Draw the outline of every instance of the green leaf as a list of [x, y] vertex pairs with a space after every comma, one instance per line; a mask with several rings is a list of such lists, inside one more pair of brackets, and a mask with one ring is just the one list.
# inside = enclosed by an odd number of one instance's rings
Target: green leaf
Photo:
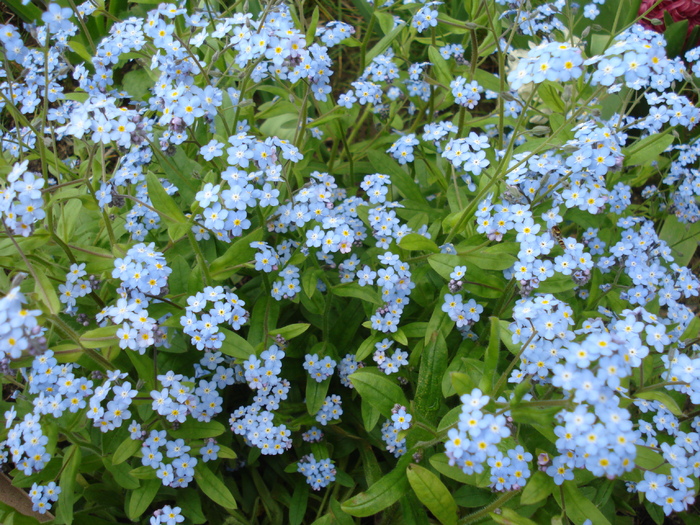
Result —
[[650, 391], [638, 392], [634, 394], [634, 397], [642, 399], [657, 401], [663, 404], [670, 412], [676, 416], [684, 415], [681, 409], [673, 398], [665, 392], [658, 390], [652, 390]]
[[370, 50], [366, 53], [365, 60], [365, 64], [370, 64], [374, 58], [381, 54], [388, 48], [404, 29], [404, 24], [400, 24], [384, 37]]
[[440, 478], [427, 469], [416, 464], [410, 464], [407, 468], [407, 478], [412, 488], [419, 499], [433, 514], [442, 524], [452, 525], [457, 523], [457, 506], [452, 496]]
[[377, 291], [370, 287], [363, 287], [356, 283], [345, 283], [343, 284], [337, 285], [331, 288], [331, 292], [335, 295], [342, 297], [350, 297], [360, 299], [364, 301], [383, 306], [384, 302], [380, 297]]
[[413, 233], [409, 233], [400, 240], [399, 245], [402, 249], [413, 251], [425, 251], [435, 253], [439, 253], [439, 247], [431, 240], [419, 234]]
[[541, 99], [549, 109], [556, 113], [562, 113], [566, 110], [562, 100], [561, 94], [554, 83], [550, 81], [545, 81], [538, 87], [538, 93]]
[[121, 327], [121, 325], [112, 325], [91, 330], [84, 333], [80, 338], [81, 345], [87, 348], [91, 348], [93, 349], [107, 347], [118, 343], [117, 332]]
[[162, 216], [168, 219], [168, 222], [187, 223], [187, 220], [182, 212], [171, 196], [167, 193], [158, 177], [153, 173], [149, 171], [147, 175], [148, 196], [152, 203], [154, 209]]
[[419, 373], [415, 397], [415, 409], [417, 413], [427, 420], [432, 420], [439, 410], [442, 400], [442, 382], [447, 366], [447, 346], [443, 335], [437, 331], [433, 331], [424, 349], [421, 358]]
[[137, 521], [144, 513], [149, 506], [153, 501], [159, 489], [162, 485], [162, 481], [158, 478], [153, 479], [144, 480], [139, 488], [133, 491], [130, 496], [126, 510], [127, 516], [131, 521]]
[[219, 280], [225, 279], [236, 273], [237, 267], [253, 260], [255, 255], [256, 249], [250, 246], [251, 242], [261, 241], [263, 233], [261, 228], [258, 228], [249, 234], [239, 239], [230, 246], [224, 254], [213, 261], [210, 266], [210, 273], [214, 279]]
[[79, 199], [71, 199], [62, 206], [61, 215], [58, 222], [58, 234], [61, 239], [66, 242], [70, 242], [77, 222], [81, 215], [82, 203]]
[[195, 479], [198, 485], [201, 489], [211, 500], [227, 509], [236, 509], [237, 505], [235, 500], [229, 489], [225, 485], [203, 462], [199, 462], [195, 468]]
[[505, 243], [483, 248], [475, 252], [461, 255], [462, 264], [466, 264], [468, 267], [466, 279], [471, 280], [475, 280], [469, 278], [469, 269], [474, 266], [484, 270], [504, 270], [510, 268], [517, 261], [517, 257], [511, 253], [512, 249], [518, 246], [514, 243]]
[[363, 398], [361, 400], [361, 413], [363, 425], [366, 432], [371, 432], [376, 425], [378, 421], [381, 414], [367, 399]]
[[300, 480], [296, 482], [289, 509], [289, 525], [299, 525], [303, 522], [307, 507], [308, 502], [309, 486], [304, 482]]
[[465, 474], [459, 467], [449, 465], [449, 460], [444, 452], [432, 455], [429, 461], [432, 467], [436, 469], [441, 474], [456, 481], [469, 485], [483, 488], [489, 486], [489, 479], [490, 475], [488, 469], [485, 469], [483, 473], [479, 474]]
[[538, 525], [537, 523], [529, 519], [519, 515], [517, 512], [509, 508], [501, 508], [501, 514], [489, 513], [489, 516], [497, 523], [503, 525]]
[[312, 18], [307, 31], [306, 38], [306, 43], [307, 47], [311, 45], [316, 35], [316, 30], [318, 25], [319, 19], [319, 9], [316, 5], [312, 14]]
[[39, 269], [32, 275], [35, 279], [35, 291], [39, 297], [40, 301], [46, 306], [51, 314], [56, 315], [61, 311], [61, 304], [54, 288], [46, 273], [43, 270]]
[[[607, 519], [593, 503], [585, 497], [573, 481], [565, 481], [562, 486], [562, 494], [557, 490], [553, 491], [554, 495], [561, 507], [565, 505], [567, 517], [576, 525], [581, 525], [588, 520], [597, 525], [611, 525]], [[561, 501], [562, 495], [565, 503]]]
[[356, 352], [355, 356], [356, 360], [361, 361], [375, 351], [375, 344], [382, 339], [379, 333], [375, 333], [363, 341]]
[[498, 359], [499, 359], [500, 339], [499, 335], [500, 327], [499, 319], [493, 316], [489, 318], [490, 322], [490, 334], [484, 362], [484, 373], [479, 384], [479, 388], [484, 392], [490, 393], [493, 386], [494, 378], [497, 371]]
[[519, 423], [528, 424], [535, 428], [552, 442], [556, 442], [556, 437], [553, 431], [552, 422], [554, 417], [561, 409], [561, 407], [544, 407], [528, 406], [526, 403], [512, 409], [511, 413], [513, 420]]
[[132, 437], [127, 437], [119, 446], [116, 450], [112, 456], [112, 464], [115, 465], [122, 463], [131, 457], [141, 448], [142, 444], [141, 440], [134, 440], [130, 438]]
[[521, 495], [520, 501], [523, 506], [537, 503], [548, 497], [553, 491], [555, 486], [552, 478], [541, 471], [537, 471], [527, 483]]
[[389, 175], [392, 183], [406, 198], [419, 203], [426, 203], [425, 198], [421, 192], [419, 186], [398, 164], [394, 159], [383, 153], [375, 150], [370, 150], [367, 155], [371, 165], [379, 173]]
[[430, 46], [428, 49], [428, 54], [429, 60], [432, 65], [432, 71], [436, 80], [446, 87], [448, 88], [453, 78], [447, 61], [443, 58], [438, 49], [434, 46]]
[[673, 215], [668, 215], [659, 234], [660, 239], [666, 241], [671, 249], [675, 262], [680, 266], [685, 266], [690, 262], [697, 247], [700, 234], [700, 221], [693, 224], [682, 223]]
[[322, 406], [328, 391], [331, 379], [330, 377], [321, 382], [318, 382], [308, 374], [306, 374], [307, 379], [306, 384], [306, 404], [308, 413], [313, 416], [318, 413]]
[[[484, 89], [493, 91], [497, 93], [501, 92], [501, 82], [498, 77], [491, 73], [478, 67], [474, 73], [474, 78]], [[507, 92], [507, 82], [504, 87]]]
[[406, 467], [410, 460], [410, 455], [404, 455], [398, 462], [394, 470], [384, 476], [377, 482], [368, 488], [368, 490], [357, 495], [348, 500], [341, 505], [342, 510], [348, 514], [358, 517], [367, 517], [377, 514], [400, 499], [403, 494], [407, 491], [409, 486], [406, 474]]
[[[126, 462], [115, 465], [111, 465], [111, 461], [105, 457], [104, 461], [105, 467], [112, 475], [117, 484], [127, 490], [133, 490], [139, 488], [139, 482], [137, 478], [131, 474], [132, 469]], [[142, 468], [149, 469], [153, 474], [154, 472], [150, 466], [146, 467], [139, 467]]]
[[348, 376], [350, 381], [361, 396], [379, 410], [381, 414], [388, 418], [392, 415], [392, 410], [395, 404], [399, 404], [403, 406], [408, 406], [408, 402], [400, 386], [395, 383], [384, 374], [374, 367], [365, 367]]
[[226, 336], [219, 350], [224, 354], [244, 360], [249, 359], [251, 355], [255, 355], [255, 349], [249, 342], [236, 333], [226, 329], [221, 328], [218, 330]]
[[193, 439], [201, 439], [217, 437], [226, 431], [226, 427], [220, 422], [214, 420], [207, 422], [198, 421], [192, 418], [190, 418], [179, 426], [179, 428], [170, 432], [171, 435], [176, 438]]
[[290, 340], [300, 335], [306, 331], [311, 325], [307, 323], [297, 323], [295, 324], [291, 324], [284, 327], [280, 328], [270, 331], [270, 335], [274, 336], [278, 335], [282, 336], [285, 340]]
[[67, 525], [71, 525], [73, 521], [73, 510], [75, 499], [74, 488], [78, 471], [82, 457], [80, 445], [74, 444], [65, 449], [62, 470], [59, 482], [61, 489], [58, 501], [58, 510], [56, 514], [57, 518]]
[[644, 164], [655, 159], [659, 155], [669, 146], [673, 143], [674, 137], [669, 132], [665, 132], [651, 135], [642, 139], [623, 149], [622, 152], [625, 156], [624, 161], [624, 166], [630, 166]]

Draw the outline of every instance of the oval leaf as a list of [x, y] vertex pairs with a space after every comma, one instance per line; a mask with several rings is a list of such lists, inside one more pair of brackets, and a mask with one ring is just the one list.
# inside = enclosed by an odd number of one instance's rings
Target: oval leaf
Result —
[[360, 517], [364, 517], [371, 516], [378, 513], [391, 505], [400, 499], [408, 488], [408, 481], [406, 475], [405, 466], [410, 460], [410, 455], [404, 455], [398, 463], [395, 469], [391, 472], [383, 477], [366, 491], [357, 495], [343, 503], [341, 507], [344, 512], [353, 516]]
[[427, 469], [416, 464], [412, 464], [407, 467], [407, 478], [411, 486], [419, 499], [433, 514], [442, 524], [451, 525], [457, 523], [457, 506], [452, 496], [447, 488], [437, 476]]
[[195, 466], [195, 479], [201, 489], [211, 500], [225, 508], [230, 509], [236, 509], [237, 505], [235, 500], [229, 489], [225, 485], [204, 463], [200, 462]]

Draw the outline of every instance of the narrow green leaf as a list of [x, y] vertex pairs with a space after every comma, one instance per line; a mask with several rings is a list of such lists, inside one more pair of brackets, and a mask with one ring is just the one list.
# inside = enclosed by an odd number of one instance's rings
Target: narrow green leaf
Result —
[[169, 222], [187, 223], [187, 220], [182, 212], [171, 196], [167, 193], [158, 177], [153, 173], [149, 171], [147, 174], [148, 196], [152, 203], [155, 210], [161, 215], [168, 219]]
[[440, 83], [446, 87], [448, 87], [452, 81], [452, 77], [448, 63], [442, 56], [439, 51], [435, 46], [430, 46], [428, 49], [428, 55], [430, 62], [432, 65], [432, 71], [435, 79], [437, 79]]
[[236, 273], [236, 267], [253, 260], [256, 250], [249, 245], [253, 242], [261, 241], [263, 233], [260, 227], [245, 236], [239, 239], [232, 244], [223, 255], [214, 260], [211, 264], [209, 269], [213, 279], [220, 280], [227, 278]]
[[355, 358], [359, 361], [363, 360], [372, 353], [374, 352], [375, 348], [375, 344], [381, 340], [380, 334], [375, 333], [363, 341], [360, 345], [356, 353]]
[[439, 248], [435, 243], [435, 242], [419, 234], [411, 233], [402, 238], [398, 245], [403, 249], [411, 251], [423, 251], [435, 253], [439, 253]]
[[449, 465], [449, 460], [444, 452], [432, 455], [429, 461], [431, 466], [441, 474], [449, 478], [460, 482], [461, 483], [477, 487], [484, 488], [490, 486], [490, 474], [489, 469], [485, 469], [481, 474], [465, 474], [459, 467]]
[[403, 406], [408, 406], [408, 402], [400, 386], [395, 383], [384, 374], [374, 367], [365, 367], [348, 376], [350, 381], [361, 396], [378, 409], [381, 414], [388, 418], [391, 418], [391, 412], [395, 404], [399, 404]]
[[457, 506], [452, 496], [440, 478], [427, 469], [417, 464], [410, 464], [407, 468], [407, 478], [412, 488], [419, 499], [433, 514], [442, 524], [449, 525], [457, 524]]
[[198, 421], [190, 418], [179, 426], [179, 429], [171, 431], [171, 435], [176, 438], [191, 439], [203, 439], [215, 437], [221, 435], [226, 431], [226, 427], [221, 422], [213, 420], [208, 422]]
[[655, 159], [659, 155], [669, 146], [673, 143], [674, 137], [669, 132], [653, 134], [645, 138], [634, 143], [621, 151], [625, 155], [624, 164], [626, 166], [640, 165]]
[[379, 305], [385, 304], [376, 291], [369, 287], [363, 287], [356, 283], [345, 283], [343, 284], [337, 285], [331, 288], [331, 292], [335, 295], [342, 297], [350, 297], [360, 299], [364, 301]]
[[383, 153], [375, 150], [370, 150], [367, 155], [371, 165], [379, 173], [389, 175], [392, 183], [399, 191], [403, 195], [407, 198], [418, 203], [426, 203], [425, 198], [421, 192], [419, 186], [398, 164], [394, 159]]
[[374, 428], [378, 422], [380, 415], [381, 415], [378, 409], [373, 405], [365, 398], [361, 398], [361, 414], [364, 428], [366, 432], [371, 432]]
[[221, 328], [218, 330], [226, 336], [219, 350], [224, 354], [244, 360], [249, 359], [252, 354], [255, 354], [255, 349], [249, 342], [236, 333], [226, 329]]
[[297, 323], [295, 324], [291, 324], [284, 327], [280, 328], [270, 331], [270, 335], [278, 335], [282, 336], [285, 340], [290, 340], [300, 335], [306, 331], [311, 325], [307, 323]]
[[300, 525], [304, 520], [304, 515], [305, 517], [308, 501], [309, 487], [304, 481], [297, 481], [293, 493], [289, 509], [289, 525]]
[[480, 382], [479, 387], [483, 392], [490, 392], [493, 386], [494, 378], [496, 374], [499, 356], [500, 342], [499, 332], [500, 328], [499, 318], [493, 316], [489, 318], [490, 322], [490, 333], [488, 345], [484, 361], [484, 373]]
[[112, 464], [115, 465], [122, 463], [131, 457], [141, 448], [142, 442], [139, 440], [134, 440], [130, 438], [132, 437], [127, 437], [119, 446], [112, 456]]
[[523, 506], [537, 503], [548, 497], [553, 491], [555, 486], [552, 478], [541, 471], [537, 471], [527, 483], [521, 495], [520, 501]]
[[673, 398], [665, 392], [658, 390], [653, 390], [651, 391], [647, 391], [636, 393], [635, 392], [634, 397], [642, 399], [658, 401], [664, 405], [670, 412], [676, 416], [684, 415], [681, 409]]
[[[562, 507], [565, 505], [567, 517], [576, 525], [581, 525], [588, 520], [597, 525], [611, 525], [608, 520], [593, 503], [584, 496], [576, 485], [575, 481], [566, 481], [562, 484], [563, 489], [560, 496], [560, 491], [556, 490], [553, 493], [558, 502]], [[564, 503], [560, 500], [563, 495]]]
[[312, 18], [307, 31], [306, 37], [306, 41], [307, 47], [311, 45], [316, 35], [316, 32], [319, 20], [319, 9], [316, 5], [312, 14]]
[[489, 513], [489, 516], [497, 523], [503, 525], [538, 525], [537, 523], [529, 519], [519, 515], [516, 511], [508, 508], [502, 508], [500, 514], [493, 513]]
[[129, 500], [126, 511], [128, 518], [133, 521], [137, 521], [144, 513], [149, 506], [153, 501], [162, 483], [158, 477], [154, 479], [144, 480], [139, 488], [133, 491]]
[[308, 413], [313, 416], [318, 413], [322, 406], [328, 391], [330, 384], [331, 378], [328, 378], [321, 382], [318, 382], [306, 373], [307, 380], [306, 383], [306, 404]]
[[399, 461], [393, 471], [387, 474], [374, 484], [366, 491], [358, 494], [345, 502], [341, 505], [342, 510], [348, 514], [358, 517], [366, 517], [374, 515], [380, 512], [394, 503], [405, 493], [409, 486], [405, 469], [410, 460], [410, 455], [404, 455]]
[[424, 348], [421, 358], [419, 373], [415, 397], [415, 409], [417, 413], [427, 420], [432, 420], [439, 410], [442, 399], [442, 382], [447, 366], [447, 348], [444, 336], [439, 332], [435, 331], [431, 334], [429, 343]]
[[195, 468], [195, 479], [198, 485], [207, 497], [216, 503], [227, 509], [236, 509], [237, 505], [235, 500], [229, 489], [225, 485], [209, 468], [205, 463], [199, 462]]
[[700, 235], [700, 221], [692, 224], [681, 223], [674, 215], [670, 214], [667, 217], [659, 234], [659, 238], [667, 242], [672, 251], [675, 262], [680, 266], [685, 266], [690, 262], [696, 250], [698, 244], [697, 240]]
[[61, 304], [54, 288], [46, 273], [40, 269], [32, 276], [35, 278], [35, 291], [39, 297], [40, 301], [46, 306], [51, 314], [57, 315], [61, 310]]
[[404, 24], [400, 24], [391, 31], [391, 32], [384, 37], [370, 50], [366, 54], [366, 58], [365, 63], [370, 64], [374, 58], [381, 54], [388, 48], [404, 29]]
[[86, 348], [101, 348], [113, 345], [118, 343], [117, 332], [121, 327], [121, 325], [112, 325], [91, 330], [84, 333], [80, 338], [81, 344]]
[[65, 450], [61, 475], [59, 481], [61, 492], [59, 495], [58, 504], [57, 518], [67, 525], [71, 525], [73, 521], [73, 510], [75, 499], [74, 488], [78, 471], [82, 458], [81, 450], [79, 445], [73, 444]]

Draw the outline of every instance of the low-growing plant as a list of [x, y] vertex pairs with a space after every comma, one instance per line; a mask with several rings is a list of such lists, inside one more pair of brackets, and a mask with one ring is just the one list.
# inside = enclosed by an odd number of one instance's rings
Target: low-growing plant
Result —
[[697, 101], [700, 53], [687, 22], [647, 17], [655, 7], [628, 0], [589, 3], [468, 0], [425, 2], [186, 1], [179, 4], [94, 0], [37, 4], [7, 1], [24, 23], [1, 25], [0, 290], [0, 366], [5, 424], [0, 431], [0, 463], [14, 486], [26, 490], [36, 515], [28, 517], [0, 495], [0, 522], [33, 524], [42, 516], [58, 524], [174, 523], [359, 523], [370, 516], [383, 523], [634, 523], [675, 513], [689, 524], [700, 473], [700, 363], [697, 258], [700, 182]]

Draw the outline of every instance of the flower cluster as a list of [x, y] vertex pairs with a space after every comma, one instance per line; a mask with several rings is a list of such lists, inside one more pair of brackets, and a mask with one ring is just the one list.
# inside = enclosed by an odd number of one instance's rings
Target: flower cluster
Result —
[[373, 359], [377, 364], [379, 369], [388, 375], [399, 372], [400, 367], [408, 364], [408, 352], [398, 349], [397, 348], [390, 357], [385, 353], [393, 346], [393, 341], [386, 338], [375, 344], [375, 351], [373, 355]]
[[382, 440], [385, 442], [387, 451], [391, 453], [398, 458], [405, 454], [407, 450], [406, 443], [406, 439], [403, 435], [405, 430], [410, 428], [412, 419], [412, 415], [408, 414], [406, 407], [397, 404], [392, 409], [392, 415], [391, 419], [386, 420], [382, 427]]
[[15, 287], [0, 299], [0, 367], [6, 368], [10, 359], [18, 359], [25, 352], [32, 354], [42, 353], [45, 348], [46, 340], [42, 335], [43, 329], [38, 325], [37, 317], [42, 313], [38, 310], [28, 310], [23, 306], [27, 301], [25, 297], [20, 291], [19, 287]]
[[450, 84], [450, 88], [455, 99], [455, 103], [461, 106], [472, 110], [479, 102], [483, 89], [475, 80], [467, 84], [467, 79], [461, 76], [457, 76]]
[[41, 514], [44, 514], [51, 509], [53, 504], [58, 500], [59, 495], [61, 492], [61, 487], [57, 486], [55, 482], [51, 482], [46, 485], [39, 485], [34, 482], [29, 491], [29, 496], [33, 505], [32, 510]]
[[347, 354], [340, 362], [338, 366], [338, 374], [342, 385], [348, 388], [354, 388], [348, 377], [360, 368], [364, 367], [364, 363], [358, 361], [354, 355], [350, 354]]
[[503, 491], [517, 490], [523, 487], [530, 476], [529, 463], [533, 456], [519, 446], [504, 453], [497, 446], [512, 434], [507, 424], [506, 416], [502, 414], [495, 415], [482, 410], [491, 400], [478, 389], [473, 389], [471, 393], [461, 395], [462, 409], [457, 426], [448, 432], [449, 441], [445, 445], [450, 464], [460, 467], [467, 474], [484, 472], [485, 465], [489, 466], [491, 474], [491, 485], [494, 490]]
[[325, 426], [331, 421], [340, 419], [343, 412], [342, 403], [340, 396], [334, 394], [326, 397], [324, 400], [320, 409], [315, 416], [316, 421]]
[[319, 490], [327, 486], [335, 479], [336, 472], [335, 465], [330, 458], [317, 460], [312, 453], [300, 459], [297, 465], [297, 472], [305, 474], [307, 483], [311, 486], [313, 490]]
[[241, 407], [232, 413], [229, 422], [234, 433], [243, 436], [247, 444], [259, 448], [264, 455], [273, 455], [280, 454], [292, 447], [291, 434], [284, 424], [274, 425], [274, 415], [272, 411], [278, 409], [280, 401], [286, 400], [290, 387], [289, 382], [279, 377], [285, 353], [276, 345], [272, 345], [258, 357], [253, 355], [243, 363], [243, 370], [244, 380], [256, 393], [252, 404]]
[[546, 80], [564, 82], [579, 78], [583, 74], [581, 50], [565, 42], [550, 42], [546, 41], [527, 52], [527, 57], [520, 60], [517, 65], [508, 75], [508, 82], [511, 89], [517, 91], [525, 85], [531, 83], [540, 84]]
[[321, 359], [319, 358], [318, 354], [306, 354], [303, 367], [309, 374], [309, 376], [317, 382], [321, 382], [330, 377], [331, 377], [334, 372], [336, 366], [336, 362], [328, 356]]
[[43, 207], [42, 189], [46, 181], [37, 174], [27, 170], [28, 160], [14, 165], [11, 171], [7, 176], [7, 183], [4, 187], [0, 185], [0, 216], [5, 226], [12, 234], [27, 237], [33, 233], [33, 224], [44, 219], [45, 215]]
[[184, 521], [185, 517], [181, 513], [182, 509], [176, 506], [172, 507], [169, 505], [165, 505], [164, 507], [155, 511], [149, 521], [150, 525], [175, 525]]
[[75, 263], [70, 266], [69, 271], [66, 275], [66, 283], [59, 286], [59, 300], [66, 305], [66, 313], [74, 313], [77, 311], [76, 304], [78, 298], [84, 297], [93, 291], [92, 285], [90, 279], [82, 279], [88, 274], [85, 270], [86, 263], [78, 264]]
[[124, 258], [115, 259], [112, 277], [121, 281], [121, 297], [114, 306], [107, 307], [96, 317], [99, 323], [106, 322], [105, 318], [109, 318], [115, 325], [121, 325], [117, 332], [120, 348], [134, 350], [143, 355], [149, 347], [155, 345], [162, 345], [166, 343], [165, 331], [159, 326], [157, 321], [149, 316], [148, 307], [151, 300], [159, 297], [166, 290], [168, 277], [172, 271], [167, 265], [163, 254], [155, 250], [155, 245], [152, 243], [148, 245], [138, 244], [129, 249]]
[[180, 323], [183, 328], [183, 332], [191, 338], [192, 345], [199, 350], [215, 351], [221, 348], [223, 342], [226, 338], [225, 332], [220, 329], [220, 325], [225, 324], [238, 331], [247, 320], [248, 314], [244, 308], [245, 302], [239, 299], [237, 295], [229, 290], [225, 290], [222, 286], [209, 286], [192, 296], [188, 297], [184, 315], [180, 319]]

